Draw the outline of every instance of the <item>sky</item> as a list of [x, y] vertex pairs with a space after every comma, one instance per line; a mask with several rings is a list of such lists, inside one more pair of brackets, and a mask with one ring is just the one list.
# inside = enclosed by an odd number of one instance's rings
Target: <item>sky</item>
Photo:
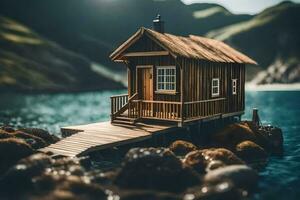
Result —
[[[234, 13], [238, 14], [242, 13], [255, 14], [261, 11], [266, 8], [283, 1], [284, 0], [182, 0], [183, 2], [187, 4], [199, 2], [202, 3], [216, 3], [222, 5], [229, 10]], [[293, 2], [295, 2], [300, 3], [300, 0], [293, 0]]]

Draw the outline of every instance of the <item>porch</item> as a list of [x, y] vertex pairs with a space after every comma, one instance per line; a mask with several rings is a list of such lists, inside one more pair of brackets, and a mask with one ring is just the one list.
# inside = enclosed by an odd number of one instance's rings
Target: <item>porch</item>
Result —
[[123, 121], [129, 122], [134, 124], [136, 121], [149, 120], [164, 120], [178, 123], [179, 126], [181, 126], [185, 123], [206, 119], [213, 118], [221, 118], [226, 115], [227, 116], [242, 115], [244, 112], [239, 112], [223, 114], [227, 112], [226, 111], [225, 105], [226, 98], [218, 98], [206, 100], [189, 102], [160, 101], [148, 100], [143, 100], [136, 98], [139, 96], [136, 94], [132, 95], [129, 99], [127, 94], [122, 95], [111, 96], [111, 123], [117, 123]]

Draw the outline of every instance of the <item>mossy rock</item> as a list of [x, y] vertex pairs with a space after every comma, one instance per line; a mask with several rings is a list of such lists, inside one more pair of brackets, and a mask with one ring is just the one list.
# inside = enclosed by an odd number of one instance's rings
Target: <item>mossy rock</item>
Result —
[[[217, 167], [221, 167], [225, 165], [244, 164], [244, 162], [240, 159], [232, 152], [229, 150], [222, 148], [212, 148], [210, 149], [206, 149], [194, 151], [187, 154], [183, 160], [183, 163], [187, 166], [191, 167], [198, 172], [202, 174], [206, 172], [208, 168], [209, 169], [213, 169]], [[216, 161], [217, 161], [219, 162], [217, 166], [210, 166], [213, 165], [209, 163]]]
[[246, 162], [250, 164], [253, 163], [265, 163], [268, 157], [267, 153], [265, 151], [262, 147], [251, 141], [246, 141], [242, 142], [236, 146], [236, 154], [242, 159]]
[[0, 139], [5, 139], [15, 137], [13, 136], [8, 132], [4, 130], [0, 129]]
[[4, 172], [11, 166], [21, 159], [30, 155], [34, 153], [34, 149], [24, 141], [20, 139], [14, 138], [6, 138], [8, 139], [4, 139], [0, 140], [0, 174]]
[[189, 142], [181, 140], [176, 140], [178, 141], [174, 141], [169, 147], [170, 150], [174, 153], [179, 156], [184, 156], [188, 153], [192, 151], [198, 150], [197, 149], [197, 147], [193, 144]]
[[47, 131], [43, 129], [35, 128], [24, 128], [19, 130], [21, 131], [31, 135], [41, 138], [46, 142], [49, 144], [52, 144], [58, 142], [60, 139], [56, 136], [51, 134]]
[[42, 138], [29, 134], [26, 133], [22, 131], [17, 131], [11, 134], [14, 136], [14, 137], [22, 139], [26, 141], [33, 149], [37, 149], [42, 148], [48, 146], [48, 145]]
[[169, 150], [165, 148], [134, 148], [129, 151], [126, 155], [121, 168], [116, 177], [114, 182], [119, 186], [123, 188], [138, 189], [147, 189], [163, 191], [174, 192], [181, 192], [189, 187], [200, 183], [200, 179], [196, 172], [192, 171], [190, 168], [183, 166], [182, 162]]

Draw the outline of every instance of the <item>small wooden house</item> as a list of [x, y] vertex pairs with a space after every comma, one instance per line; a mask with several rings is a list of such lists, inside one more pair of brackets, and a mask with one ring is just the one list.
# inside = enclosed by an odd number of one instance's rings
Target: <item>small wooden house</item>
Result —
[[128, 94], [111, 97], [111, 120], [114, 122], [125, 120], [132, 120], [132, 121], [149, 119], [175, 121], [180, 127], [185, 123], [202, 120], [217, 119], [236, 116], [240, 116], [244, 113], [245, 103], [245, 64], [257, 64], [254, 60], [241, 53], [222, 42], [215, 40], [193, 35], [186, 37], [172, 35], [164, 32], [164, 24], [159, 15], [154, 21], [154, 30], [142, 27], [110, 55], [111, 59], [116, 62], [121, 62], [126, 65], [128, 72]]

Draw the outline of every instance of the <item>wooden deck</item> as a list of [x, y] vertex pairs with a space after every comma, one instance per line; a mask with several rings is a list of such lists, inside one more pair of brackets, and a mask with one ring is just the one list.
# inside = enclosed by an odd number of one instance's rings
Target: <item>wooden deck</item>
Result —
[[64, 138], [58, 142], [47, 147], [40, 149], [40, 151], [45, 152], [51, 152], [55, 155], [60, 155], [64, 156], [73, 157], [85, 155], [90, 152], [104, 149], [121, 145], [145, 140], [151, 138], [152, 134], [162, 132], [175, 127], [170, 125], [154, 125], [141, 123], [137, 123], [133, 125], [126, 124], [122, 125], [121, 124], [115, 125], [108, 122], [104, 122], [100, 123], [96, 123], [84, 125], [65, 127], [62, 128], [62, 134], [70, 136]]

